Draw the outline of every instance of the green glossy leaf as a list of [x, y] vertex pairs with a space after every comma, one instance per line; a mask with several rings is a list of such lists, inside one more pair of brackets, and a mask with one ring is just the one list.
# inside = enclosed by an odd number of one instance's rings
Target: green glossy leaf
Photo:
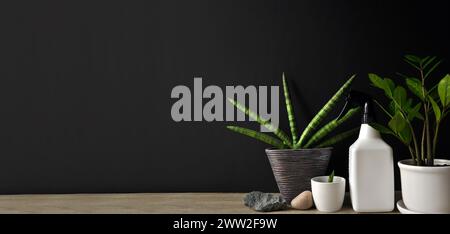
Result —
[[441, 114], [442, 114], [440, 109], [438, 105], [434, 99], [430, 96], [428, 98], [431, 104], [432, 104], [432, 108], [434, 112], [435, 116], [437, 122], [439, 122], [441, 118]]
[[408, 145], [410, 144], [412, 140], [412, 136], [410, 128], [404, 128], [403, 130], [398, 133], [398, 134], [400, 138], [403, 142], [404, 144]]
[[403, 143], [408, 144], [411, 142], [412, 138], [411, 130], [407, 127], [407, 123], [408, 124], [406, 120], [400, 112], [397, 112], [389, 122], [388, 125], [393, 131], [400, 139]]
[[448, 74], [439, 82], [438, 87], [438, 91], [442, 106], [445, 108], [450, 105], [450, 74]]
[[420, 59], [420, 63], [422, 64], [426, 62], [430, 57], [431, 56], [427, 56], [425, 57]]
[[415, 119], [413, 118], [423, 119], [423, 117], [420, 112], [421, 106], [422, 108], [422, 103], [419, 103], [414, 106], [415, 107], [410, 107], [407, 112], [408, 112], [408, 120], [411, 121]]
[[419, 63], [423, 60], [417, 56], [413, 55], [405, 55], [405, 59], [414, 63]]
[[405, 88], [404, 88], [401, 86], [397, 86], [394, 91], [393, 99], [394, 97], [394, 99], [400, 107], [405, 107], [407, 103], [407, 99], [406, 92]]
[[[390, 129], [380, 124], [376, 123], [371, 123], [370, 126], [371, 126], [380, 132], [380, 133], [385, 134], [391, 135], [395, 137], [399, 140], [404, 144], [409, 145], [410, 142], [412, 138], [407, 136], [405, 137], [410, 139], [406, 139], [406, 143], [405, 140], [400, 135], [395, 133]], [[402, 131], [404, 131], [408, 130], [406, 127], [405, 130]]]
[[409, 90], [418, 97], [422, 100], [424, 100], [424, 95], [422, 89], [422, 84], [420, 80], [416, 78], [407, 78], [406, 80], [406, 84]]
[[370, 127], [371, 126], [381, 133], [383, 134], [387, 134], [394, 135], [396, 134], [390, 129], [378, 123], [370, 123]]
[[407, 127], [407, 123], [403, 116], [400, 112], [396, 112], [396, 113], [393, 117], [389, 122], [388, 125], [395, 133], [399, 133], [400, 132]]
[[368, 75], [368, 76], [372, 84], [372, 85], [376, 87], [384, 90], [386, 86], [385, 87], [385, 83], [383, 79], [377, 75], [372, 73], [371, 73], [369, 74]]
[[425, 61], [422, 61], [423, 65], [423, 69], [426, 69], [431, 63], [432, 65], [432, 62], [437, 58], [434, 56]]
[[430, 91], [428, 96], [431, 98], [433, 98], [434, 101], [439, 104], [440, 102], [441, 104], [440, 96], [439, 98], [438, 90], [437, 89], [433, 90], [431, 93]]
[[408, 110], [412, 108], [413, 103], [413, 99], [412, 98], [408, 98], [407, 102], [406, 103], [406, 107]]
[[404, 59], [404, 61], [413, 67], [419, 70], [420, 68], [418, 62], [416, 62], [406, 59]]
[[386, 78], [384, 78], [385, 84], [388, 89], [389, 89], [390, 93], [394, 93], [393, 92], [395, 88], [395, 84], [392, 79]]
[[370, 82], [371, 80], [372, 85], [383, 90], [388, 97], [392, 97], [395, 86], [394, 82], [391, 79], [387, 78], [384, 79], [375, 74], [372, 73], [368, 74]]
[[397, 112], [397, 108], [394, 102], [392, 101], [391, 100], [388, 106], [389, 112], [392, 116]]

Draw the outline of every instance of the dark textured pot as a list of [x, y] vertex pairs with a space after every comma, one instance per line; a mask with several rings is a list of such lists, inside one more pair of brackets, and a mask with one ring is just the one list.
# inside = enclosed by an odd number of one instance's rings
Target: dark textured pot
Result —
[[296, 150], [290, 149], [266, 149], [266, 153], [270, 162], [274, 176], [281, 194], [286, 201], [290, 203], [290, 201], [302, 192], [306, 190], [311, 190], [311, 178], [325, 175], [332, 151], [332, 147], [328, 148], [308, 149], [300, 149]]

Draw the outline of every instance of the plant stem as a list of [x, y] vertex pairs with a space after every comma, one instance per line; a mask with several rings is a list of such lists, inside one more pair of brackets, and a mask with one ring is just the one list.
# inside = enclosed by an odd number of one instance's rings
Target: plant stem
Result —
[[425, 82], [423, 73], [422, 64], [420, 64], [420, 68], [418, 69], [420, 73], [421, 80], [422, 98], [423, 96], [422, 103], [424, 109], [425, 119], [425, 120], [423, 124], [422, 134], [421, 145], [421, 158], [424, 162], [425, 158], [425, 141], [426, 135], [428, 114], [426, 105], [425, 88]]
[[437, 140], [439, 129], [440, 121], [438, 121], [437, 120], [434, 134], [433, 143], [433, 147], [432, 152], [433, 156], [436, 156], [436, 150]]
[[419, 161], [422, 161], [419, 154], [420, 154], [418, 145], [417, 140], [416, 133], [415, 135], [414, 129], [411, 123], [406, 116], [404, 112], [405, 112], [397, 102], [393, 98], [394, 103], [398, 106], [401, 111], [400, 112], [403, 116], [403, 117], [406, 121], [409, 127], [412, 134], [413, 141], [414, 147], [414, 155], [418, 164], [422, 163]]
[[416, 159], [416, 161], [418, 165], [420, 164], [419, 161], [421, 161], [419, 149], [417, 142], [417, 138], [411, 123], [406, 116], [405, 111], [403, 110], [401, 105], [394, 99], [392, 99], [392, 100], [396, 106], [400, 109], [400, 113], [402, 116], [406, 121], [409, 127], [412, 134], [413, 141], [414, 145], [414, 155]]
[[421, 159], [424, 160], [425, 160], [425, 155], [424, 157], [425, 153], [424, 151], [425, 147], [425, 141], [426, 125], [424, 120], [423, 128], [422, 128], [421, 149]]
[[415, 156], [417, 160], [416, 160], [419, 165], [419, 161], [422, 161], [419, 155], [419, 151], [417, 142], [415, 133], [413, 128], [410, 122], [408, 120], [407, 122], [408, 124], [412, 133], [414, 146], [415, 152]]
[[[426, 153], [427, 165], [433, 165], [432, 155], [431, 151], [431, 147], [430, 124], [428, 112], [429, 110], [429, 105], [424, 103], [424, 107], [425, 117], [424, 126], [425, 134], [427, 135], [422, 135], [422, 144], [425, 140], [426, 142]], [[422, 153], [424, 151], [423, 147], [422, 149]], [[424, 145], [421, 146], [424, 147]], [[424, 158], [421, 159], [424, 160]]]
[[433, 156], [431, 152], [431, 143], [430, 126], [428, 116], [426, 116], [427, 128], [427, 135], [426, 139], [427, 141], [427, 165], [432, 166], [434, 163]]
[[424, 136], [426, 139], [426, 151], [427, 165], [433, 165], [433, 161], [431, 151], [431, 139], [430, 132], [429, 109], [429, 102], [426, 96], [427, 95], [425, 89], [425, 77], [424, 77], [422, 64], [420, 64], [420, 69], [419, 69], [422, 85], [421, 89], [422, 88], [423, 101], [422, 101], [424, 108], [425, 119], [424, 124], [424, 128], [426, 132], [426, 136], [425, 137], [423, 133], [422, 136], [422, 140], [421, 138], [422, 144], [422, 160], [424, 160], [424, 154], [423, 156], [424, 150]]
[[407, 145], [408, 148], [411, 156], [414, 162], [415, 160], [416, 162], [415, 156], [414, 158], [414, 153], [412, 147], [409, 145]]

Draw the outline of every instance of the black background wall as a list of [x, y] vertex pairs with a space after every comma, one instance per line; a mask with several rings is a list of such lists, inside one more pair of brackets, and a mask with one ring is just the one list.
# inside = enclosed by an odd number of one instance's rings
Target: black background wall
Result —
[[[248, 191], [252, 190], [275, 191], [276, 186], [264, 149], [266, 145], [225, 130], [226, 122], [173, 122], [169, 111], [174, 101], [170, 97], [171, 88], [181, 84], [193, 87], [193, 76], [203, 76], [204, 85], [280, 85], [281, 73], [285, 71], [295, 89], [294, 102], [299, 124], [302, 128], [346, 79], [352, 74], [359, 74], [354, 87], [369, 92], [380, 98], [379, 92], [368, 85], [367, 72], [374, 72], [395, 78], [395, 71], [412, 72], [401, 60], [403, 54], [436, 55], [445, 60], [433, 80], [437, 80], [450, 71], [449, 28], [450, 17], [448, 1], [323, 1], [312, 0], [292, 1], [185, 1], [162, 0], [158, 1], [37, 1], [0, 3], [0, 193], [135, 192], [188, 191]], [[353, 139], [336, 146], [331, 165], [339, 175], [347, 176], [348, 148]], [[439, 157], [450, 158], [448, 121], [442, 128], [441, 141], [438, 147]], [[384, 137], [394, 148], [396, 160], [408, 157], [407, 151], [394, 139]], [[287, 128], [285, 110], [280, 107], [282, 127]], [[240, 124], [258, 129], [258, 125], [252, 122]], [[357, 125], [360, 119], [356, 118], [351, 125]]]

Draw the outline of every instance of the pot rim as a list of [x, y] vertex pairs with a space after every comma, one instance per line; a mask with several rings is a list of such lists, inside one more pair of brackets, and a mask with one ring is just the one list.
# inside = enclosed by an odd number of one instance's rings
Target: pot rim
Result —
[[327, 150], [331, 150], [334, 148], [332, 147], [316, 148], [300, 149], [279, 149], [272, 147], [270, 148], [266, 148], [265, 150], [266, 152], [271, 151], [278, 152], [295, 151], [310, 151]]
[[[326, 185], [328, 184], [329, 185], [345, 184], [346, 181], [344, 177], [338, 176], [334, 176], [333, 182], [321, 181], [318, 179], [328, 179], [328, 176], [317, 176], [312, 178], [311, 179], [311, 183], [314, 183]], [[339, 180], [334, 180], [337, 179]]]
[[432, 166], [419, 166], [411, 164], [411, 162], [414, 160], [410, 159], [404, 159], [406, 160], [401, 160], [397, 163], [400, 169], [404, 169], [412, 171], [421, 171], [423, 172], [428, 171], [426, 172], [437, 171], [441, 170], [444, 171], [450, 169], [450, 160], [446, 159], [434, 159], [434, 162], [436, 162], [444, 164], [444, 163], [448, 165], [444, 166], [438, 166], [440, 167]]

